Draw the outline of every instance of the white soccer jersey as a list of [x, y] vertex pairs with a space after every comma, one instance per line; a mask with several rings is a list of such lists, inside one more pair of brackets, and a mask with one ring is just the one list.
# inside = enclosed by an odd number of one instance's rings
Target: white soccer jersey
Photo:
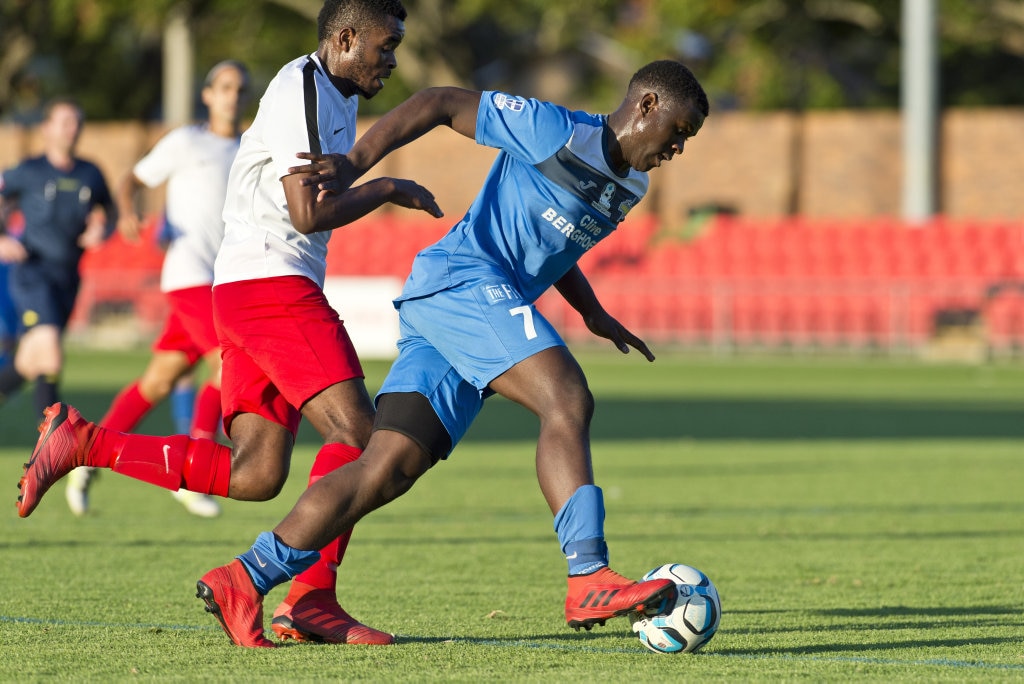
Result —
[[215, 284], [289, 275], [306, 276], [322, 287], [325, 279], [327, 245], [332, 231], [303, 235], [291, 224], [281, 177], [288, 175], [288, 168], [306, 163], [294, 156], [299, 152], [347, 153], [355, 142], [357, 96], [345, 97], [332, 85], [317, 57], [313, 54], [296, 59], [283, 67], [271, 82], [261, 99], [257, 115], [251, 127], [243, 134], [239, 151], [231, 168], [224, 210], [225, 236], [215, 265]]
[[133, 168], [133, 175], [146, 186], [155, 187], [166, 181], [166, 217], [172, 238], [165, 257], [161, 277], [161, 289], [166, 292], [185, 288], [212, 284], [215, 260], [224, 232], [222, 214], [229, 170], [239, 146], [238, 137], [227, 138], [210, 132], [205, 125], [192, 125], [174, 129], [162, 138]]

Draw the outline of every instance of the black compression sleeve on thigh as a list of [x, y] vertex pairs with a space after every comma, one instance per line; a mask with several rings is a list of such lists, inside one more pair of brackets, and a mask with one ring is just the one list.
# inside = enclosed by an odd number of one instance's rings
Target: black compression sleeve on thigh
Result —
[[396, 392], [381, 395], [378, 400], [373, 430], [386, 429], [401, 433], [413, 440], [430, 455], [433, 464], [446, 457], [452, 449], [451, 437], [426, 397], [417, 392]]

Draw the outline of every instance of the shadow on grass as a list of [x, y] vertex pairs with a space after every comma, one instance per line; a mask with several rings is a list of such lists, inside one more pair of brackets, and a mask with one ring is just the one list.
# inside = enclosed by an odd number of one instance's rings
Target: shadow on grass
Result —
[[[752, 532], [747, 535], [730, 535], [730, 542], [766, 542], [776, 539], [798, 539], [809, 542], [838, 542], [867, 541], [883, 539], [892, 540], [950, 539], [976, 540], [980, 538], [1021, 540], [1024, 536], [1024, 530], [993, 531], [981, 530], [958, 530], [930, 535], [918, 532], [890, 533], [883, 535], [876, 531], [862, 531], [817, 533], [811, 532]], [[498, 547], [510, 545], [516, 547], [526, 544], [545, 546], [552, 543], [552, 538], [545, 535], [527, 535], [484, 537], [479, 535], [467, 537], [446, 537], [440, 538], [400, 537], [360, 538], [359, 546], [370, 549], [445, 549], [475, 548], [482, 544]], [[128, 549], [153, 547], [191, 549], [206, 547], [213, 549], [238, 547], [239, 539], [194, 541], [190, 539], [171, 540], [165, 539], [120, 541], [107, 539], [100, 543], [94, 540], [80, 541], [73, 539], [74, 531], [68, 531], [69, 539], [48, 541], [30, 540], [0, 541], [0, 551], [24, 549], [39, 549], [94, 548], [98, 543], [107, 548], [119, 548]], [[640, 535], [633, 534], [629, 539], [634, 542], [664, 543], [666, 536], [655, 533]], [[716, 532], [705, 535], [695, 532], [687, 537], [690, 542], [714, 542], [720, 539]], [[154, 533], [160, 530], [154, 525]]]
[[956, 618], [979, 615], [1015, 615], [1020, 613], [1020, 606], [972, 606], [921, 607], [903, 606], [886, 606], [875, 608], [841, 608], [811, 611], [804, 611], [815, 615], [841, 617], [869, 617], [886, 619], [897, 616], [947, 617]]
[[[125, 540], [107, 539], [102, 542], [103, 548], [120, 548], [124, 549], [143, 548], [180, 548], [184, 550], [195, 548], [207, 548], [218, 549], [238, 547], [244, 540], [237, 538], [219, 540], [186, 538], [176, 540], [158, 537], [148, 540]], [[94, 539], [81, 540], [74, 537], [74, 531], [69, 528], [64, 528], [69, 530], [67, 538], [46, 540], [30, 539], [0, 542], [0, 550], [52, 549], [73, 549], [78, 547], [84, 550], [94, 550], [99, 543]], [[162, 531], [153, 526], [154, 533]]]
[[[1018, 407], [1003, 401], [984, 402], [924, 401], [854, 401], [810, 398], [805, 400], [695, 398], [644, 400], [599, 397], [591, 433], [595, 440], [676, 439], [715, 440], [916, 439], [1024, 439], [1024, 404]], [[489, 400], [465, 439], [469, 442], [490, 442], [534, 440], [537, 433], [537, 419], [523, 408], [497, 396]], [[28, 396], [19, 396], [0, 409], [0, 445], [33, 445], [38, 422]], [[86, 417], [95, 421], [103, 415], [113, 397], [108, 392], [68, 392], [65, 399], [81, 410]], [[158, 406], [136, 431], [146, 434], [174, 434], [168, 406]], [[304, 444], [319, 444], [319, 435], [304, 421], [297, 440]]]
[[835, 617], [859, 617], [890, 618], [896, 616], [957, 617], [975, 615], [1017, 615], [1021, 608], [1014, 606], [972, 606], [940, 607], [923, 606], [919, 607], [903, 606], [885, 606], [874, 608], [844, 608], [813, 610], [795, 608], [781, 609], [750, 609], [728, 610], [727, 614], [738, 615], [746, 614], [751, 615], [802, 614]]
[[567, 643], [581, 648], [600, 642], [619, 641], [624, 637], [630, 637], [630, 634], [598, 627], [589, 632], [582, 630], [577, 632], [567, 627], [565, 632], [546, 634], [537, 634], [521, 637], [475, 637], [396, 635], [396, 644], [465, 644], [485, 646], [499, 645], [511, 647], [539, 648], [550, 647], [550, 642]]
[[1016, 620], [1008, 620], [1004, 617], [995, 617], [981, 618], [968, 614], [958, 617], [945, 618], [940, 625], [931, 620], [895, 620], [889, 619], [876, 623], [867, 624], [851, 621], [840, 623], [821, 624], [810, 620], [798, 626], [773, 627], [729, 628], [728, 632], [733, 635], [756, 635], [763, 636], [766, 632], [777, 635], [782, 634], [805, 634], [869, 632], [876, 633], [909, 630], [935, 629], [939, 628], [947, 630], [958, 629], [976, 630], [982, 628], [993, 628], [1004, 629], [1016, 626]]
[[[849, 401], [818, 399], [796, 400], [752, 399], [705, 399], [635, 400], [598, 398], [591, 433], [595, 440], [669, 439], [724, 440], [859, 439], [1024, 438], [1024, 407], [1009, 406], [1004, 402]], [[470, 441], [491, 441], [532, 439], [537, 433], [537, 420], [524, 409], [501, 398], [488, 401], [466, 438]]]
[[1018, 637], [991, 637], [973, 638], [954, 638], [891, 640], [867, 643], [845, 644], [823, 644], [787, 647], [743, 648], [739, 649], [727, 648], [715, 648], [714, 655], [742, 655], [746, 656], [763, 655], [817, 655], [833, 653], [841, 653], [883, 651], [924, 648], [951, 648], [967, 646], [995, 645], [1020, 642]]
[[[727, 630], [733, 635], [752, 634], [866, 632], [879, 633], [903, 630], [942, 629], [960, 628], [973, 630], [984, 627], [1003, 628], [1015, 625], [1019, 608], [1007, 605], [987, 606], [886, 606], [875, 608], [842, 608], [817, 610], [795, 609], [741, 610], [724, 611], [723, 615], [768, 615], [789, 614], [807, 616], [798, 627], [776, 629], [756, 628]], [[769, 647], [752, 649], [716, 649], [716, 653], [737, 655], [774, 654], [800, 654], [805, 655], [825, 652], [862, 651], [940, 646], [953, 647], [967, 645], [999, 644], [1018, 640], [1008, 637], [967, 638], [876, 642], [852, 644], [821, 644], [788, 648]], [[814, 617], [843, 618], [843, 623], [818, 624]], [[859, 617], [870, 621], [855, 621]]]

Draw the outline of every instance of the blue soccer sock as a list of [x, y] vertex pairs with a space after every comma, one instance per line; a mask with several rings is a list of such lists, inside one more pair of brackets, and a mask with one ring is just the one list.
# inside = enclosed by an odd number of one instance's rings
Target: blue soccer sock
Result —
[[319, 551], [305, 551], [292, 548], [284, 544], [271, 532], [262, 532], [249, 551], [237, 557], [243, 563], [259, 593], [266, 595], [274, 587], [290, 579], [313, 565], [320, 557]]
[[176, 384], [172, 390], [171, 399], [171, 412], [177, 434], [190, 434], [193, 420], [193, 414], [197, 389], [190, 383], [188, 384]]
[[602, 490], [594, 485], [584, 485], [577, 489], [555, 516], [554, 525], [562, 550], [568, 562], [569, 575], [579, 575], [588, 574], [608, 565], [608, 552], [604, 537], [604, 525], [605, 513]]

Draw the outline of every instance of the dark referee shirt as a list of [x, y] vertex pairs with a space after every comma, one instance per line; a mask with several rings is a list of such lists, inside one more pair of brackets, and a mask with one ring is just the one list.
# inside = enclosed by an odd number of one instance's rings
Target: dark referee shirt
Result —
[[98, 205], [106, 208], [109, 219], [113, 218], [113, 203], [108, 187], [98, 167], [87, 161], [75, 159], [73, 167], [68, 171], [57, 169], [43, 156], [25, 159], [17, 166], [4, 172], [0, 180], [0, 194], [6, 199], [15, 199], [24, 217], [25, 227], [22, 241], [31, 258], [51, 263], [57, 266], [76, 267], [83, 251], [77, 244], [78, 237], [84, 232], [88, 213]]

